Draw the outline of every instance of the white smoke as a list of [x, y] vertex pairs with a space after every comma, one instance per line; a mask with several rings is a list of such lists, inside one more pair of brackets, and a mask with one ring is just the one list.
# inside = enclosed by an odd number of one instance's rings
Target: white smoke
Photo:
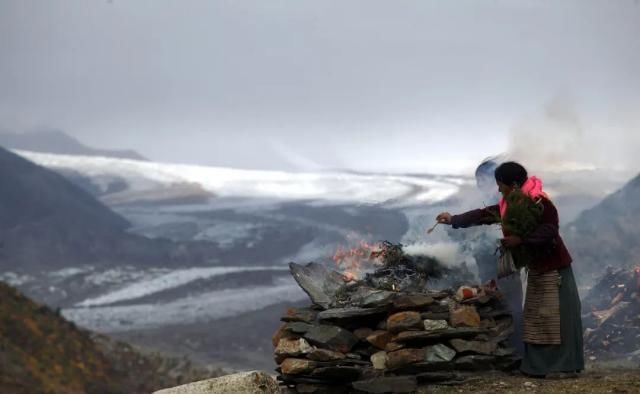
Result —
[[459, 265], [464, 260], [464, 256], [462, 256], [459, 244], [454, 242], [436, 242], [434, 243], [420, 242], [402, 246], [404, 251], [409, 255], [426, 255], [434, 258], [446, 265], [451, 266]]
[[640, 156], [636, 154], [640, 146], [640, 118], [635, 111], [629, 111], [618, 107], [606, 113], [593, 113], [586, 104], [582, 105], [569, 94], [560, 94], [555, 96], [545, 104], [541, 112], [530, 114], [519, 119], [510, 130], [508, 148], [508, 156], [512, 159], [523, 163], [531, 173], [556, 174], [564, 172], [591, 172], [599, 170], [626, 172], [630, 175], [640, 167]]

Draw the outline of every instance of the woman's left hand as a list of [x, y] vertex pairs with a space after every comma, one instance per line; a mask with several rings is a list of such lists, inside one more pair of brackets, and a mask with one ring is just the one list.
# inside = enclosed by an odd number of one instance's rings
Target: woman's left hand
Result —
[[502, 245], [505, 247], [510, 248], [516, 247], [522, 244], [522, 240], [520, 237], [516, 236], [507, 236], [500, 240]]

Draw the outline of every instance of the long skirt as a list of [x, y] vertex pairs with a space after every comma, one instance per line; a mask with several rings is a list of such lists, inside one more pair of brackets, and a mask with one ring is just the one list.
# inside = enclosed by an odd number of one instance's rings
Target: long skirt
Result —
[[[525, 354], [521, 366], [521, 371], [527, 374], [541, 376], [556, 372], [576, 372], [584, 370], [583, 343], [581, 317], [581, 305], [576, 284], [571, 267], [567, 267], [557, 270], [560, 277], [559, 297], [560, 331], [561, 343], [552, 345], [533, 344], [525, 342]], [[527, 298], [530, 293], [529, 284], [527, 290]]]
[[522, 357], [524, 356], [523, 327], [523, 296], [522, 283], [519, 272], [516, 274], [498, 279], [497, 282], [498, 287], [503, 295], [507, 306], [512, 316], [513, 322], [513, 327], [514, 331], [510, 338], [511, 346], [516, 349], [518, 356]]

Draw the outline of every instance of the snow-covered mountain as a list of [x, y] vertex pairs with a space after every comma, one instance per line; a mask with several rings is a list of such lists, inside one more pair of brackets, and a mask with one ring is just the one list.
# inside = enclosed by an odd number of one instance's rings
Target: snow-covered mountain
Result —
[[396, 202], [409, 203], [430, 203], [443, 200], [457, 192], [460, 186], [470, 182], [468, 177], [433, 175], [417, 176], [385, 174], [364, 174], [341, 172], [296, 173], [273, 171], [245, 170], [217, 167], [149, 162], [105, 157], [78, 156], [51, 154], [23, 151], [15, 152], [42, 166], [66, 173], [79, 175], [90, 181], [102, 197], [109, 195], [111, 199], [137, 193], [158, 194], [181, 185], [200, 185], [199, 191], [206, 191], [217, 197], [290, 200], [311, 200], [334, 203], [376, 204]]
[[[270, 337], [284, 306], [307, 299], [287, 272], [286, 262], [330, 261], [337, 247], [365, 241], [387, 240], [412, 245], [421, 250], [439, 251], [438, 258], [464, 259], [443, 227], [427, 237], [424, 231], [432, 225], [436, 213], [445, 209], [454, 212], [492, 202], [482, 200], [471, 177], [440, 175], [367, 174], [344, 172], [290, 173], [149, 162], [116, 158], [63, 155], [16, 151], [19, 155], [60, 174], [86, 190], [131, 223], [129, 232], [155, 239], [167, 238], [181, 245], [197, 242], [213, 245], [214, 255], [206, 256], [208, 264], [185, 262], [179, 266], [169, 266], [159, 259], [155, 264], [130, 262], [108, 266], [87, 263], [50, 271], [24, 273], [4, 272], [0, 278], [16, 285], [35, 298], [61, 308], [64, 315], [82, 326], [109, 333], [131, 341], [173, 352], [186, 352], [204, 361], [222, 360], [241, 368], [253, 367], [270, 368]], [[619, 181], [609, 174], [605, 178], [592, 171], [553, 174], [543, 177], [562, 215], [573, 216], [598, 202], [612, 185]]]

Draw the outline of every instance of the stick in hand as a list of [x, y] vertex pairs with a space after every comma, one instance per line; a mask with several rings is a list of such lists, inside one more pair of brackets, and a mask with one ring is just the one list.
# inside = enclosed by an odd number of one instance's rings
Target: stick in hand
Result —
[[436, 222], [431, 228], [427, 230], [427, 234], [431, 234], [438, 225], [441, 222]]

